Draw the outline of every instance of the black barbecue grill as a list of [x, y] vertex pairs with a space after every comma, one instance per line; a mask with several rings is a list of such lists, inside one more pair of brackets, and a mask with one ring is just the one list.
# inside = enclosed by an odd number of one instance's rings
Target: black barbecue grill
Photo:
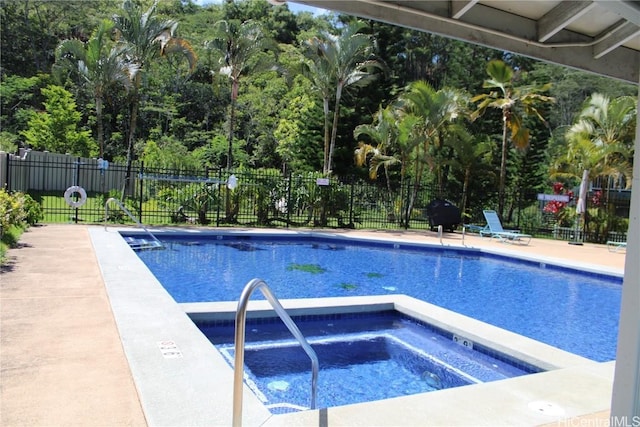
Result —
[[454, 231], [457, 226], [461, 223], [461, 216], [459, 208], [454, 205], [449, 201], [441, 199], [435, 199], [429, 203], [426, 209], [429, 223], [431, 230], [435, 230], [439, 226], [450, 231]]

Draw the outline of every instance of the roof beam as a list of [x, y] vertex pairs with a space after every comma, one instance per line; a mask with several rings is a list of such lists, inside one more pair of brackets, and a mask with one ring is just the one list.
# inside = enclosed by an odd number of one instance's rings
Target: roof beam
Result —
[[639, 27], [628, 21], [623, 21], [612, 30], [610, 30], [609, 35], [593, 46], [593, 55], [595, 59], [598, 59], [625, 43], [632, 38], [640, 34], [640, 27]]
[[[450, 18], [450, 4], [437, 1], [423, 0], [406, 1], [392, 0], [295, 0], [295, 2], [405, 27], [531, 57], [537, 59], [619, 79], [636, 84], [640, 81], [640, 51], [622, 46], [610, 51], [605, 58], [598, 59], [594, 58], [594, 38], [564, 29], [558, 34], [563, 40], [556, 43], [542, 43], [537, 40], [537, 26], [534, 20], [526, 18], [485, 6], [479, 2], [464, 15], [464, 21]], [[621, 0], [608, 0], [610, 4]]]
[[451, 0], [451, 17], [454, 19], [459, 19], [473, 7], [480, 0]]
[[595, 2], [588, 0], [582, 0], [578, 1], [562, 1], [555, 7], [541, 18], [538, 22], [538, 41], [544, 42], [563, 29], [572, 22], [577, 19], [590, 10], [595, 6]]
[[631, 22], [640, 27], [640, 2], [636, 1], [616, 0], [594, 0], [598, 5], [618, 15], [624, 19]]

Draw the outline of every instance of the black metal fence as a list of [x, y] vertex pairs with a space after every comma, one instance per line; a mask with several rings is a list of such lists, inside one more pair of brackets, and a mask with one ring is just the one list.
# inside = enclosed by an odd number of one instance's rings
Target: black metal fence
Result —
[[[134, 164], [129, 175], [124, 165], [106, 163], [96, 159], [88, 159], [45, 153], [30, 153], [22, 157], [5, 155], [0, 158], [0, 185], [10, 191], [21, 191], [29, 194], [43, 206], [46, 222], [76, 222], [99, 223], [105, 221], [105, 202], [112, 197], [121, 200], [138, 221], [145, 225], [192, 224], [218, 226], [354, 228], [363, 229], [430, 229], [426, 206], [435, 198], [445, 199], [457, 204], [461, 194], [448, 194], [431, 186], [404, 185], [391, 189], [351, 177], [325, 178], [317, 174], [295, 174], [283, 175], [274, 170], [241, 170], [229, 171], [224, 169], [192, 171], [151, 168], [140, 163]], [[588, 222], [575, 227], [565, 216], [563, 225], [558, 215], [546, 212], [545, 202], [539, 201], [536, 194], [513, 194], [506, 201], [503, 222], [506, 227], [518, 228], [524, 233], [566, 240], [581, 239], [588, 241], [625, 240], [626, 220], [628, 216], [629, 192], [608, 192], [606, 204], [614, 212], [617, 223], [607, 216], [605, 225], [596, 215]], [[486, 192], [471, 198], [471, 206], [463, 215], [463, 223], [485, 224], [482, 211], [497, 206], [497, 192]], [[116, 206], [109, 209], [107, 221], [125, 223], [131, 220]], [[68, 192], [71, 186], [81, 187], [82, 191]], [[566, 212], [569, 216], [573, 208], [569, 205]]]

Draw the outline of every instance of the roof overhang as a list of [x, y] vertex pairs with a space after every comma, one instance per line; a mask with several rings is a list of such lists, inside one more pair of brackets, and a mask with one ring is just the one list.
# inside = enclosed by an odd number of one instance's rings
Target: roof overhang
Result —
[[640, 77], [640, 2], [626, 0], [526, 1], [492, 0], [415, 0], [411, 1], [347, 0], [295, 0], [298, 3], [410, 28], [530, 57], [638, 84]]

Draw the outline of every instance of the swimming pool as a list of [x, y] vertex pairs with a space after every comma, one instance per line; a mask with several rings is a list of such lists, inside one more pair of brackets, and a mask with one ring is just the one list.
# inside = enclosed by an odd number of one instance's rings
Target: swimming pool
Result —
[[[385, 399], [516, 377], [541, 371], [541, 369], [458, 336], [392, 310], [372, 312], [294, 316], [294, 321], [317, 354], [320, 366], [318, 381], [318, 407], [323, 408]], [[272, 413], [282, 413], [309, 408], [311, 368], [309, 358], [279, 318], [251, 318], [247, 323], [245, 354], [245, 381]], [[233, 321], [194, 321], [199, 328], [233, 366], [235, 325]]]
[[621, 286], [621, 278], [577, 272], [547, 264], [521, 261], [500, 256], [485, 255], [477, 250], [436, 248], [410, 244], [363, 242], [334, 238], [235, 236], [231, 234], [199, 236], [183, 235], [158, 235], [168, 250], [138, 252], [139, 256], [177, 302], [216, 301], [237, 300], [243, 286], [253, 278], [258, 277], [266, 281], [279, 299], [364, 295], [405, 294], [532, 338], [597, 361], [613, 360], [615, 355]]

